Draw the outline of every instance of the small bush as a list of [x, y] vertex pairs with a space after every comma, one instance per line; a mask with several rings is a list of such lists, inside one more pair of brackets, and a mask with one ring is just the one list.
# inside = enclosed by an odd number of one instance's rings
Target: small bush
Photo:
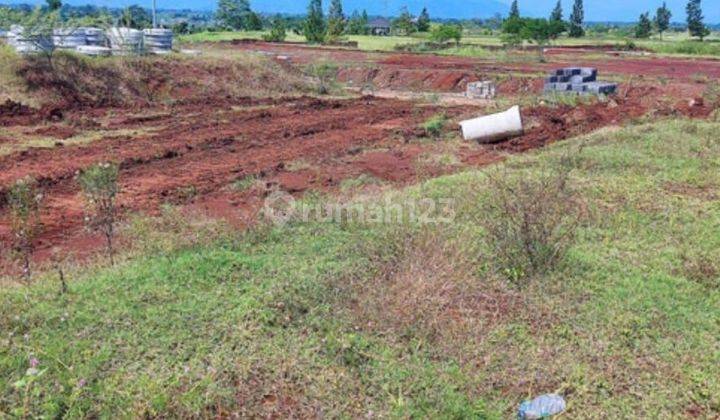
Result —
[[309, 74], [317, 80], [317, 92], [321, 95], [327, 95], [334, 86], [338, 69], [336, 65], [329, 63], [317, 63], [319, 64], [314, 64], [309, 67]]
[[114, 245], [115, 225], [117, 216], [116, 199], [119, 192], [118, 180], [119, 174], [119, 169], [117, 165], [108, 163], [100, 163], [84, 170], [78, 176], [78, 181], [85, 197], [88, 213], [86, 220], [90, 228], [101, 233], [105, 237], [107, 252], [110, 262], [114, 265]]
[[447, 118], [445, 114], [440, 113], [433, 116], [424, 122], [422, 126], [428, 136], [435, 137], [435, 138], [439, 137], [447, 122]]
[[269, 42], [281, 42], [285, 41], [287, 35], [286, 32], [286, 24], [284, 19], [280, 16], [276, 16], [272, 21], [272, 25], [270, 33], [263, 35], [263, 40]]
[[430, 39], [435, 42], [440, 43], [444, 43], [450, 40], [454, 40], [456, 44], [459, 44], [462, 38], [462, 27], [458, 25], [443, 24], [432, 28], [430, 35]]
[[493, 258], [496, 269], [519, 286], [531, 276], [544, 273], [554, 269], [574, 242], [580, 218], [575, 194], [568, 184], [570, 165], [558, 165], [550, 170], [539, 174], [508, 173], [501, 171], [490, 175], [486, 199], [481, 207], [479, 222], [484, 228], [486, 244]]
[[720, 105], [720, 86], [716, 83], [708, 83], [706, 89], [703, 94], [703, 99], [711, 106], [715, 107]]
[[31, 277], [31, 257], [34, 250], [34, 240], [39, 230], [39, 213], [42, 197], [38, 190], [36, 180], [30, 177], [27, 177], [16, 182], [9, 190], [7, 194], [7, 198], [11, 223], [11, 229], [13, 237], [13, 250], [22, 261], [22, 266], [23, 276], [28, 282]]

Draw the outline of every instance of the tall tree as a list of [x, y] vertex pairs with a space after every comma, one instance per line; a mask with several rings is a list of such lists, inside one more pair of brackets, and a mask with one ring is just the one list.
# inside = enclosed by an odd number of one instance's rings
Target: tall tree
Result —
[[218, 8], [216, 14], [216, 19], [224, 26], [236, 30], [245, 29], [247, 22], [246, 22], [251, 12], [249, 0], [218, 0]]
[[307, 17], [304, 23], [304, 35], [309, 43], [322, 43], [325, 39], [325, 20], [322, 7], [322, 0], [310, 0], [308, 7]]
[[570, 37], [579, 38], [585, 36], [585, 31], [583, 26], [584, 22], [584, 11], [583, 0], [575, 0], [572, 13], [570, 17], [569, 32]]
[[664, 1], [662, 7], [658, 8], [656, 13], [655, 20], [655, 24], [662, 40], [663, 33], [669, 29], [672, 16], [672, 13], [667, 6]]
[[331, 0], [331, 2], [328, 14], [328, 24], [327, 33], [329, 37], [334, 38], [342, 35], [345, 29], [345, 18], [342, 4], [342, 0]]
[[270, 42], [283, 42], [286, 38], [286, 24], [285, 20], [282, 16], [278, 14], [274, 18], [271, 22], [271, 29], [270, 33], [263, 36], [263, 40]]
[[60, 0], [46, 0], [47, 6], [50, 11], [54, 11], [59, 10], [62, 6], [62, 1]]
[[509, 18], [518, 18], [520, 17], [520, 13], [519, 9], [518, 0], [513, 0], [510, 11]]
[[523, 23], [520, 33], [520, 37], [530, 42], [535, 43], [538, 47], [539, 58], [542, 63], [544, 60], [544, 46], [548, 44], [550, 40], [554, 39], [565, 30], [565, 26], [564, 22], [551, 20], [526, 18], [527, 19], [522, 19]]
[[413, 21], [413, 17], [410, 13], [406, 7], [402, 7], [399, 17], [392, 22], [393, 28], [401, 35], [409, 35], [415, 32], [417, 29]]
[[352, 14], [348, 21], [347, 28], [347, 32], [352, 35], [362, 35], [367, 33], [368, 27], [368, 18], [366, 10], [361, 15], [356, 9]]
[[550, 17], [550, 21], [555, 22], [562, 22], [564, 13], [563, 12], [562, 4], [561, 0], [558, 0], [556, 5], [552, 12]]
[[635, 32], [636, 38], [649, 38], [651, 34], [652, 30], [652, 22], [649, 16], [649, 12], [641, 14]]
[[421, 13], [418, 18], [417, 22], [417, 26], [418, 32], [428, 32], [430, 29], [430, 22], [431, 22], [429, 13], [426, 7], [424, 7]]
[[149, 11], [137, 5], [131, 5], [123, 10], [121, 18], [122, 24], [130, 28], [141, 29], [151, 28], [152, 24], [152, 17]]
[[689, 32], [692, 37], [698, 37], [701, 41], [710, 34], [709, 30], [704, 24], [704, 18], [702, 10], [701, 0], [689, 0], [686, 10], [687, 12], [687, 23]]
[[263, 24], [262, 20], [258, 14], [252, 11], [250, 11], [246, 16], [244, 22], [244, 29], [251, 31], [261, 31], [263, 28]]

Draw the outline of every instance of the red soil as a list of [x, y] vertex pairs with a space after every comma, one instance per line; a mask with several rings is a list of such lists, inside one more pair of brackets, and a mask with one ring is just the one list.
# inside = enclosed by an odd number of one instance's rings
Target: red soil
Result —
[[[367, 97], [343, 100], [322, 100], [311, 98], [263, 99], [211, 97], [204, 102], [186, 101], [169, 108], [160, 106], [145, 108], [140, 116], [125, 108], [66, 109], [63, 125], [47, 119], [47, 112], [37, 112], [15, 104], [0, 105], [0, 126], [34, 126], [40, 117], [43, 133], [64, 136], [61, 127], [162, 128], [149, 134], [132, 137], [109, 137], [90, 144], [24, 151], [0, 157], [0, 240], [6, 244], [11, 240], [2, 194], [15, 180], [29, 174], [39, 178], [45, 197], [38, 259], [47, 258], [51, 248], [57, 247], [82, 253], [99, 248], [101, 241], [84, 233], [82, 201], [74, 178], [77, 171], [100, 161], [115, 161], [121, 165], [123, 215], [135, 212], [155, 214], [163, 203], [173, 203], [242, 225], [250, 223], [268, 193], [278, 188], [298, 195], [308, 190], [335, 190], [343, 180], [366, 174], [390, 183], [403, 184], [460, 169], [430, 164], [420, 158], [429, 153], [442, 153], [441, 144], [410, 141], [424, 133], [416, 127], [441, 109], [434, 106], [418, 106], [414, 102]], [[540, 105], [523, 109], [527, 134], [510, 141], [494, 145], [463, 144], [456, 154], [462, 166], [480, 166], [502, 159], [503, 152], [521, 152], [648, 114], [706, 116], [713, 110], [713, 105], [698, 101], [691, 103], [681, 82], [660, 86], [628, 84], [609, 102], [595, 102], [574, 107]], [[406, 55], [385, 55], [379, 73], [401, 71], [400, 75], [414, 73], [419, 88], [458, 89], [465, 77], [457, 79], [453, 71], [421, 70], [421, 66], [469, 65], [469, 59]], [[542, 80], [508, 77], [500, 88], [518, 95], [540, 91]], [[442, 108], [453, 121], [488, 113], [480, 107]], [[242, 191], [232, 189], [231, 183], [249, 176], [257, 178], [261, 186]], [[318, 54], [346, 54], [357, 57], [379, 57], [356, 51], [321, 50]], [[263, 44], [263, 48], [287, 48], [309, 54], [304, 47]], [[388, 79], [388, 85], [400, 87], [407, 84], [400, 76]], [[681, 66], [685, 71], [693, 66], [685, 61]], [[477, 72], [497, 71], [486, 66]]]
[[372, 82], [379, 88], [407, 89], [411, 90], [420, 88], [441, 91], [458, 91], [464, 89], [464, 82], [499, 74], [518, 73], [535, 74], [566, 66], [585, 66], [598, 68], [602, 76], [620, 75], [637, 79], [657, 78], [672, 79], [676, 83], [686, 84], [692, 90], [687, 98], [692, 98], [698, 91], [691, 86], [701, 77], [712, 79], [720, 78], [720, 60], [702, 59], [669, 58], [653, 56], [647, 57], [620, 57], [609, 54], [603, 58], [578, 56], [568, 62], [568, 57], [549, 55], [547, 63], [499, 63], [494, 61], [464, 57], [439, 56], [427, 54], [366, 52], [358, 50], [329, 48], [313, 48], [297, 44], [253, 42], [247, 42], [222, 44], [222, 48], [229, 47], [271, 55], [287, 56], [293, 63], [304, 64], [321, 59], [343, 64], [339, 74], [340, 81], [352, 81], [356, 84]]

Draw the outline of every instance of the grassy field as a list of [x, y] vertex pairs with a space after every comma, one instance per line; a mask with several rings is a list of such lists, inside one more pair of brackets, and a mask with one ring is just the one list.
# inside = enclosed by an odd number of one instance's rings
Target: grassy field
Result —
[[[665, 35], [662, 40], [657, 35], [645, 40], [632, 39], [613, 36], [600, 36], [581, 38], [577, 39], [565, 37], [555, 41], [552, 45], [559, 46], [600, 45], [617, 46], [624, 49], [631, 42], [638, 47], [659, 53], [673, 55], [716, 56], [720, 55], [720, 34], [714, 32], [706, 42], [698, 42], [690, 39], [686, 34], [671, 33]], [[357, 42], [360, 49], [370, 51], [393, 51], [397, 45], [417, 44], [427, 40], [427, 34], [417, 34], [413, 36], [394, 36], [384, 37], [351, 35], [346, 37], [347, 40]], [[481, 47], [497, 47], [503, 45], [498, 35], [482, 35], [474, 33], [467, 33], [463, 39], [463, 47], [442, 51], [443, 54], [481, 57], [487, 55], [491, 55], [495, 52], [485, 50]], [[179, 37], [180, 42], [187, 43], [225, 41], [237, 39], [262, 39], [262, 35], [266, 33], [261, 31], [251, 32], [203, 32]], [[292, 42], [304, 42], [305, 38], [289, 31], [287, 41]]]
[[[57, 279], [50, 274], [31, 287], [6, 287], [0, 293], [0, 414], [21, 417], [70, 417], [305, 416], [344, 417], [509, 418], [522, 399], [548, 392], [562, 392], [568, 400], [570, 418], [663, 418], [693, 415], [710, 418], [720, 415], [720, 161], [719, 122], [669, 120], [600, 132], [511, 159], [498, 167], [436, 179], [401, 192], [384, 192], [394, 203], [418, 197], [457, 197], [455, 223], [429, 226], [302, 222], [238, 233], [216, 228], [210, 242], [180, 248], [174, 237], [158, 236], [149, 221], [135, 223], [138, 236], [149, 236], [143, 252], [113, 268], [90, 269], [73, 277], [69, 293], [59, 296]], [[510, 281], [518, 273], [502, 268], [484, 234], [485, 205], [495, 199], [488, 180], [499, 173], [512, 179], [538, 179], [560, 167], [569, 169], [574, 208], [583, 215], [577, 238], [555, 269], [529, 278], [520, 286]], [[359, 191], [355, 202], [379, 202], [384, 198]], [[309, 204], [330, 198], [317, 196], [306, 199]], [[183, 225], [174, 212], [167, 219]]]

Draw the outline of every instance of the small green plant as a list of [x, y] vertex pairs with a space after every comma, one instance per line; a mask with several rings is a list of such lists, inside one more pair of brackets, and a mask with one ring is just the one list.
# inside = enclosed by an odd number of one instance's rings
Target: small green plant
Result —
[[709, 105], [713, 106], [720, 105], [720, 86], [716, 83], [708, 83], [706, 89], [703, 94], [703, 98]]
[[119, 193], [118, 179], [119, 175], [119, 168], [116, 164], [108, 163], [99, 163], [84, 170], [78, 176], [78, 180], [86, 201], [88, 214], [85, 219], [90, 228], [101, 233], [105, 237], [107, 254], [111, 264], [114, 264], [114, 244], [115, 226], [117, 215], [116, 199]]
[[494, 258], [498, 271], [519, 286], [524, 286], [528, 278], [553, 270], [574, 242], [580, 219], [576, 197], [573, 190], [568, 184], [569, 174], [572, 169], [569, 158], [563, 158], [562, 162], [556, 164], [538, 175], [530, 177], [523, 174], [497, 173], [490, 174], [486, 200], [478, 217], [480, 225], [484, 227], [486, 244]]
[[427, 120], [423, 123], [422, 127], [425, 131], [427, 135], [435, 138], [439, 137], [447, 122], [447, 118], [445, 114], [440, 113], [433, 116]]
[[353, 178], [343, 180], [340, 184], [340, 188], [342, 192], [346, 192], [361, 188], [362, 187], [370, 185], [380, 185], [382, 181], [368, 174], [361, 174], [359, 177]]
[[309, 74], [317, 80], [317, 92], [321, 95], [327, 95], [334, 86], [338, 69], [336, 65], [325, 62], [324, 63], [312, 64], [309, 68]]
[[13, 250], [18, 256], [21, 261], [23, 277], [28, 282], [31, 277], [31, 257], [34, 250], [34, 241], [39, 230], [39, 214], [42, 198], [42, 196], [38, 190], [36, 180], [31, 177], [27, 177], [16, 182], [7, 193], [7, 197], [11, 223], [11, 229], [13, 237]]
[[249, 189], [256, 183], [257, 179], [255, 176], [249, 175], [238, 179], [234, 181], [231, 185], [232, 189], [239, 192], [243, 192]]
[[197, 187], [193, 185], [186, 185], [188, 186], [183, 186], [175, 189], [175, 196], [178, 201], [184, 203], [188, 203], [192, 201], [196, 197], [198, 193]]

